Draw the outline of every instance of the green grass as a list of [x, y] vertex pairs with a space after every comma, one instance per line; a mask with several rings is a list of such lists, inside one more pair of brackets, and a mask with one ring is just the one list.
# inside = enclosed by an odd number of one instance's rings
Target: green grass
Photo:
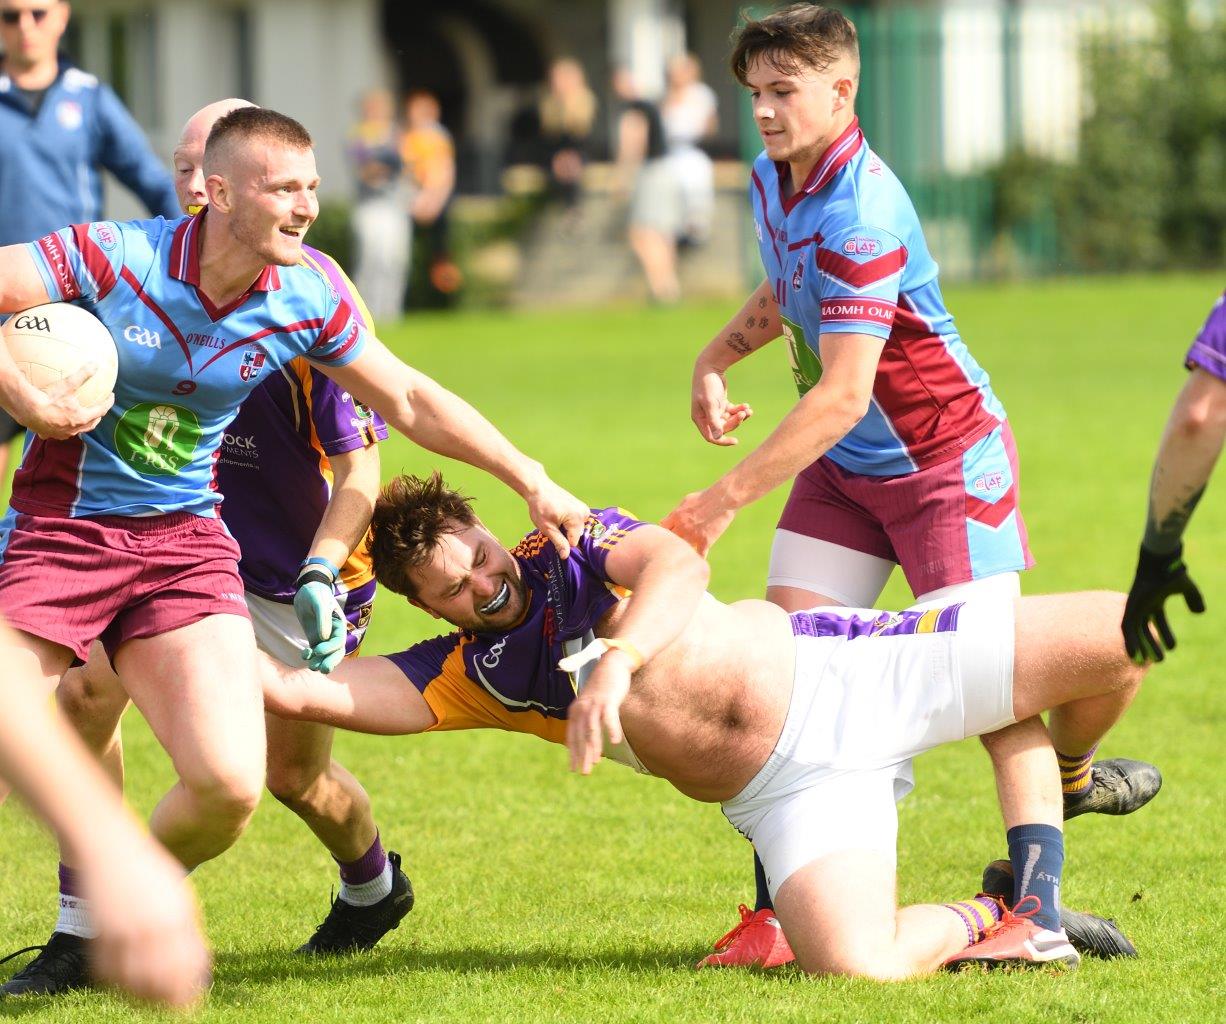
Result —
[[[714, 808], [689, 802], [663, 783], [605, 764], [588, 780], [566, 774], [564, 751], [531, 739], [492, 733], [405, 738], [337, 737], [337, 752], [371, 792], [386, 842], [404, 853], [419, 907], [375, 953], [338, 963], [305, 963], [289, 953], [323, 916], [334, 875], [325, 852], [292, 815], [268, 799], [235, 849], [194, 874], [217, 957], [216, 983], [200, 1019], [211, 1021], [760, 1021], [1208, 1021], [1224, 1015], [1221, 920], [1224, 819], [1219, 789], [1226, 710], [1220, 640], [1226, 605], [1226, 502], [1212, 489], [1191, 527], [1188, 560], [1211, 609], [1203, 618], [1173, 613], [1181, 650], [1153, 676], [1103, 752], [1144, 757], [1163, 766], [1167, 786], [1154, 804], [1131, 819], [1078, 819], [1069, 826], [1065, 900], [1117, 918], [1143, 954], [1131, 963], [1087, 962], [1077, 974], [938, 977], [894, 986], [804, 978], [789, 969], [769, 974], [694, 972], [691, 965], [735, 919], [735, 905], [752, 894], [749, 848]], [[1141, 526], [1149, 468], [1163, 422], [1181, 380], [1180, 357], [1221, 285], [1216, 277], [1162, 277], [950, 290], [959, 325], [1011, 413], [1022, 458], [1023, 504], [1039, 566], [1023, 580], [1029, 592], [1128, 585]], [[737, 453], [702, 445], [688, 421], [688, 379], [693, 353], [727, 317], [732, 303], [677, 309], [418, 317], [385, 335], [406, 358], [473, 401], [559, 480], [593, 504], [620, 503], [649, 518], [662, 517], [684, 493], [707, 484]], [[966, 742], [920, 759], [917, 792], [901, 806], [900, 896], [907, 901], [956, 899], [974, 891], [982, 865], [1004, 851], [988, 763], [976, 742]], [[49, 840], [19, 809], [0, 808], [0, 934], [9, 948], [45, 939], [54, 916], [55, 856]], [[759, 595], [781, 491], [741, 515], [713, 552], [713, 590], [723, 598]], [[733, 372], [733, 397], [751, 401], [758, 413], [742, 430], [743, 444], [761, 440], [793, 396], [782, 350], [767, 350]], [[116, 997], [90, 993], [54, 1002], [0, 1004], [0, 1016], [80, 1022], [157, 1019]], [[171, 779], [167, 761], [135, 714], [127, 724], [131, 799], [146, 813]], [[430, 622], [389, 593], [381, 596], [367, 652], [396, 650], [434, 632]], [[467, 468], [448, 467], [448, 475], [480, 498], [480, 511], [507, 542], [524, 530], [526, 517], [514, 496]], [[385, 446], [384, 473], [428, 470], [433, 461], [403, 441]], [[883, 602], [905, 604], [906, 589], [896, 573]]]

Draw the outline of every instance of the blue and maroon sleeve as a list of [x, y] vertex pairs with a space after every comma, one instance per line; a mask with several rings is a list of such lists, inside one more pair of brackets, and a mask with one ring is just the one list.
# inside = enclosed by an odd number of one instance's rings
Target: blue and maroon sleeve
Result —
[[327, 289], [328, 295], [328, 310], [318, 339], [306, 354], [309, 359], [324, 366], [342, 366], [351, 362], [361, 354], [369, 337], [369, 332], [350, 303], [329, 285]]
[[889, 339], [897, 312], [901, 277], [908, 258], [907, 249], [895, 235], [881, 229], [860, 224], [842, 230], [821, 242], [815, 255], [821, 314], [820, 333], [860, 333], [883, 339]]
[[1185, 358], [1185, 365], [1190, 369], [1199, 367], [1219, 378], [1226, 381], [1226, 295], [1222, 295], [1211, 311], [1203, 327], [1191, 346]]
[[72, 301], [78, 299], [97, 302], [106, 297], [113, 288], [123, 269], [124, 243], [121, 229], [113, 221], [69, 226], [27, 244], [52, 301]]

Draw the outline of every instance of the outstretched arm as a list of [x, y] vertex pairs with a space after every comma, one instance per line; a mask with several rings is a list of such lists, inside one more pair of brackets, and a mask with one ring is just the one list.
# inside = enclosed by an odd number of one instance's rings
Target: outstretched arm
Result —
[[366, 657], [347, 659], [327, 676], [304, 668], [292, 668], [266, 655], [260, 654], [260, 672], [266, 711], [286, 719], [318, 722], [351, 731], [382, 735], [397, 735], [423, 732], [435, 725], [436, 719], [425, 699], [398, 667], [386, 657]]
[[572, 769], [587, 775], [602, 754], [602, 729], [614, 744], [623, 740], [618, 711], [630, 689], [632, 673], [673, 643], [687, 626], [704, 594], [709, 577], [709, 565], [687, 545], [667, 530], [651, 525], [636, 529], [617, 542], [605, 565], [610, 580], [632, 591], [614, 636], [605, 638], [609, 645], [567, 712], [567, 741]]
[[1193, 612], [1204, 611], [1203, 599], [1188, 575], [1182, 559], [1182, 535], [1204, 491], [1226, 439], [1226, 381], [1198, 367], [1192, 371], [1169, 416], [1152, 473], [1146, 527], [1122, 625], [1127, 651], [1137, 662], [1161, 661], [1176, 642], [1165, 617], [1164, 604], [1168, 596], [1181, 592]]
[[406, 365], [373, 337], [358, 357], [344, 367], [320, 367], [324, 372], [376, 411], [412, 441], [429, 450], [482, 469], [505, 483], [526, 501], [533, 523], [549, 538], [563, 557], [568, 557], [570, 545], [578, 542], [589, 508], [550, 479], [541, 464], [523, 454], [471, 405], [423, 374]]

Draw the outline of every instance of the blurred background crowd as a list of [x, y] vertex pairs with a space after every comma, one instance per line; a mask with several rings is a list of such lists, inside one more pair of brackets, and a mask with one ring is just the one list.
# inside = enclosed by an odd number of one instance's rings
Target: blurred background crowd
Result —
[[[240, 95], [300, 118], [315, 135], [323, 207], [311, 241], [344, 263], [380, 320], [408, 309], [458, 305], [674, 301], [681, 295], [739, 294], [757, 267], [744, 199], [746, 163], [760, 148], [744, 98], [725, 67], [729, 37], [743, 8], [759, 15], [775, 5], [727, 0], [451, 0], [441, 4], [390, 0], [237, 1], [220, 6], [200, 0], [92, 0], [76, 4], [60, 45], [64, 56], [112, 85], [160, 156], [168, 156], [184, 118], [208, 100]], [[869, 142], [897, 172], [915, 201], [946, 279], [1219, 265], [1226, 240], [1226, 6], [1219, 0], [864, 0], [840, 5], [858, 26], [865, 71], [857, 107]], [[144, 215], [139, 201], [123, 189], [109, 190], [106, 211], [115, 218]]]

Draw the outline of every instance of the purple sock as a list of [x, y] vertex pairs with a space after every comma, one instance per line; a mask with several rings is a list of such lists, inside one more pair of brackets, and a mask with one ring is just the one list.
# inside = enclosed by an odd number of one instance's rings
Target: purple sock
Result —
[[373, 844], [361, 858], [350, 862], [337, 861], [342, 882], [348, 885], [360, 885], [373, 881], [381, 876], [387, 864], [387, 857], [381, 843], [378, 831]]
[[81, 890], [77, 870], [67, 866], [61, 862], [58, 869], [59, 875], [59, 891], [62, 895], [80, 898]]

